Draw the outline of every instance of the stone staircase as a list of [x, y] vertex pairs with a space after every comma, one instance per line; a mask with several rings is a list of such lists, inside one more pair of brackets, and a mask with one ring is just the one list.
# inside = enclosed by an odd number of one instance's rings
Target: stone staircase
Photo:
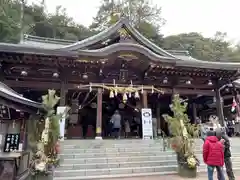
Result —
[[[177, 167], [176, 156], [173, 151], [169, 149], [163, 150], [163, 144], [162, 140], [65, 140], [62, 144], [61, 165], [55, 171], [54, 176], [54, 180], [74, 180], [99, 179], [125, 177], [144, 176], [154, 175], [175, 174], [177, 171]], [[232, 144], [235, 144], [232, 149], [233, 157], [234, 155], [233, 164], [235, 169], [240, 169], [240, 151], [238, 150], [240, 146], [240, 140], [236, 139]], [[201, 153], [202, 147], [202, 141], [197, 139], [196, 150], [197, 155], [201, 161], [201, 166], [197, 169], [200, 171], [206, 171], [206, 167], [202, 162], [202, 157]]]

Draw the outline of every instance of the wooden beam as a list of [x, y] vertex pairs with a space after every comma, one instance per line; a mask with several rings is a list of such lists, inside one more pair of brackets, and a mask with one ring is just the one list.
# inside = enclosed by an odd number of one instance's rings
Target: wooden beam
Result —
[[60, 83], [46, 82], [30, 81], [19, 81], [9, 80], [5, 80], [4, 83], [10, 87], [13, 88], [19, 87], [20, 88], [28, 88], [44, 90], [49, 89], [60, 89], [61, 85]]
[[173, 89], [174, 93], [176, 93], [182, 95], [199, 95], [214, 96], [215, 94], [215, 92], [211, 90], [207, 90], [193, 89], [187, 89], [181, 88], [183, 89], [175, 88]]
[[[53, 89], [60, 90], [61, 86], [61, 83], [45, 82], [27, 81], [22, 81], [6, 80], [5, 83], [9, 86], [13, 88], [19, 87], [20, 88], [27, 88], [43, 90], [49, 89]], [[191, 89], [183, 88], [175, 88], [174, 87], [174, 92], [178, 93], [182, 95], [202, 95], [213, 96], [214, 94], [214, 92], [210, 90]], [[80, 84], [74, 83], [69, 83], [66, 87], [67, 89], [72, 90], [77, 90], [79, 85]], [[173, 89], [169, 88], [164, 88], [158, 87], [156, 88], [161, 88], [165, 94], [172, 94], [173, 90]], [[89, 87], [86, 87], [85, 90], [88, 90], [89, 90]], [[98, 90], [96, 89], [92, 88], [94, 89], [92, 90]], [[84, 89], [81, 89], [82, 90], [84, 90]], [[80, 91], [80, 88], [79, 90]]]

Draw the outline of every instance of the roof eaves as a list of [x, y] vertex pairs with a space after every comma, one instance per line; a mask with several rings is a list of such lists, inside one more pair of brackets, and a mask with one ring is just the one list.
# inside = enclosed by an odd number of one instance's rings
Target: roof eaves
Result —
[[65, 50], [76, 50], [81, 49], [85, 47], [93, 44], [101, 40], [103, 40], [107, 38], [113, 34], [120, 28], [122, 27], [124, 20], [122, 19], [120, 19], [117, 23], [108, 28], [101, 32], [95, 35], [80, 41], [64, 47], [58, 49]]
[[12, 89], [8, 87], [8, 86], [1, 82], [0, 83], [0, 96], [2, 96], [2, 97], [12, 101], [18, 103], [32, 107], [36, 108], [41, 109], [43, 108], [41, 103], [36, 102], [23, 97]]
[[65, 44], [67, 45], [72, 44], [77, 42], [75, 41], [62, 39], [58, 39], [45, 37], [34, 36], [25, 34], [24, 37], [24, 41], [29, 41], [27, 40], [39, 42], [58, 44]]
[[17, 53], [30, 54], [45, 55], [54, 56], [71, 57], [77, 57], [77, 53], [69, 51], [64, 51], [49, 49], [39, 48], [35, 47], [31, 47], [21, 44], [14, 44], [0, 43], [0, 52]]
[[212, 69], [225, 70], [235, 71], [240, 69], [240, 63], [230, 63], [218, 62], [214, 62], [198, 60], [194, 61], [185, 60], [181, 61], [177, 61], [176, 65], [179, 66], [192, 67], [208, 69]]

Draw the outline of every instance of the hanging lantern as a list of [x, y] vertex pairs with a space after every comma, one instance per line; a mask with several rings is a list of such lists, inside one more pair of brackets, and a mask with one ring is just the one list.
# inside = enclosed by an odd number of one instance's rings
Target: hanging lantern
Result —
[[141, 98], [140, 97], [139, 93], [140, 92], [136, 91], [134, 97], [137, 99]]
[[114, 98], [114, 95], [113, 91], [110, 91], [109, 98]]
[[124, 93], [123, 96], [123, 102], [126, 103], [128, 98], [127, 97], [126, 93]]

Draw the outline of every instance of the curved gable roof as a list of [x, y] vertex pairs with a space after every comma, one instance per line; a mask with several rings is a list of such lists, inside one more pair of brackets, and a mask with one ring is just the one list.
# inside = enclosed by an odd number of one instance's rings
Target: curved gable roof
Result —
[[71, 50], [71, 51], [83, 49], [88, 46], [92, 45], [100, 41], [106, 40], [109, 37], [114, 34], [120, 29], [123, 27], [124, 28], [130, 33], [132, 37], [133, 37], [140, 43], [144, 46], [150, 49], [154, 52], [160, 55], [166, 56], [167, 57], [176, 58], [175, 56], [168, 52], [164, 50], [158, 46], [153, 43], [145, 37], [132, 26], [126, 18], [121, 18], [118, 22], [107, 29], [95, 35], [78, 42], [66, 46], [58, 49], [65, 50]]

